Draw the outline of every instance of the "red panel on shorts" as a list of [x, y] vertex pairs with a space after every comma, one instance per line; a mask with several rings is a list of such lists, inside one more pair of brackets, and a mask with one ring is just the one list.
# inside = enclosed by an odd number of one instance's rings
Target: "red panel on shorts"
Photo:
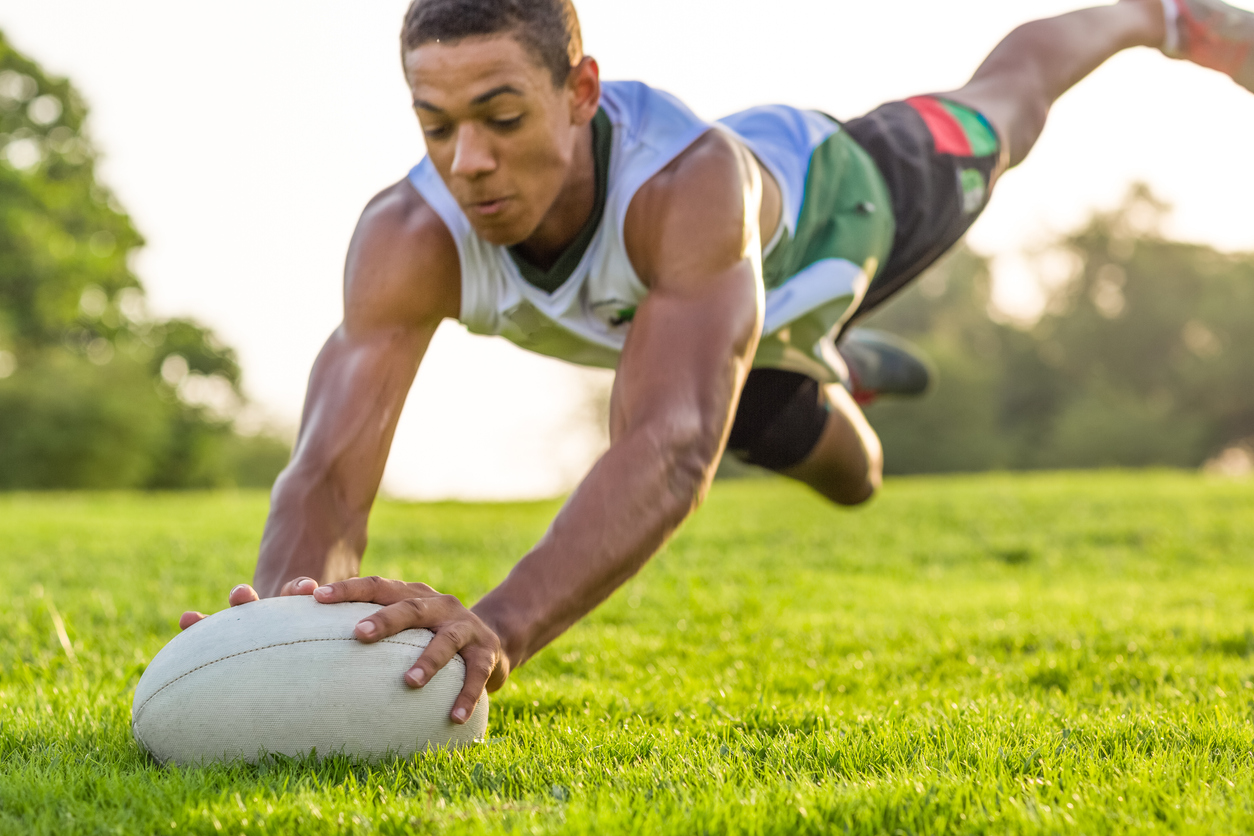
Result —
[[972, 156], [972, 149], [964, 129], [939, 101], [931, 97], [923, 96], [910, 98], [905, 101], [916, 110], [925, 121], [934, 139], [936, 153], [967, 157]]

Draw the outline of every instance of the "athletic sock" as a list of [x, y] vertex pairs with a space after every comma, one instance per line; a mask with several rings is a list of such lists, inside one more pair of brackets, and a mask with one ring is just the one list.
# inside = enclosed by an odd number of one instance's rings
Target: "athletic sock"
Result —
[[1161, 50], [1170, 57], [1181, 57], [1182, 46], [1179, 25], [1179, 8], [1176, 0], [1161, 0], [1164, 11], [1165, 30], [1166, 34]]

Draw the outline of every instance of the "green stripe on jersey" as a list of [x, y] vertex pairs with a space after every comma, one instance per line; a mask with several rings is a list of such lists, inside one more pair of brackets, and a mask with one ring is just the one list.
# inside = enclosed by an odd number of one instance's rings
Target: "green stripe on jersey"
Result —
[[944, 108], [961, 126], [971, 146], [971, 156], [976, 157], [992, 156], [998, 153], [999, 147], [997, 136], [987, 121], [978, 113], [964, 106], [942, 99], [937, 99]]

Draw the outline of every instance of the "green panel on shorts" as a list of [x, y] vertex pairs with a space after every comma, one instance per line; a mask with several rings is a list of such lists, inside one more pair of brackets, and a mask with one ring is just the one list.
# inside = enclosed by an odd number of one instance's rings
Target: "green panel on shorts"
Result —
[[[862, 268], [868, 284], [888, 259], [895, 233], [895, 218], [887, 185], [873, 159], [842, 129], [824, 140], [814, 151], [810, 160], [803, 199], [794, 235], [781, 241], [763, 262], [764, 284], [769, 291], [778, 288], [809, 266], [826, 259], [842, 259]], [[761, 339], [753, 366], [785, 369], [805, 374], [826, 383], [840, 379], [819, 348], [820, 341], [845, 319], [861, 298], [857, 293], [834, 293], [831, 300]]]
[[763, 263], [764, 282], [767, 289], [778, 287], [809, 265], [826, 258], [841, 258], [863, 267], [870, 280], [887, 259], [895, 232], [895, 221], [889, 193], [883, 178], [871, 157], [843, 129], [823, 141], [812, 153], [801, 208], [793, 236], [780, 242]]
[[964, 106], [942, 99], [937, 99], [949, 114], [961, 125], [971, 147], [973, 157], [985, 157], [995, 155], [999, 152], [999, 144], [997, 136], [987, 121], [978, 113]]

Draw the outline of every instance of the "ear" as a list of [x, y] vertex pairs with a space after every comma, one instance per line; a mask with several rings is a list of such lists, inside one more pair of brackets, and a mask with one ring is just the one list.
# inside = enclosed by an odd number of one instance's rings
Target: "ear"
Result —
[[571, 108], [571, 123], [580, 126], [590, 123], [597, 113], [600, 104], [601, 90], [598, 64], [594, 58], [585, 55], [572, 69], [565, 85]]

